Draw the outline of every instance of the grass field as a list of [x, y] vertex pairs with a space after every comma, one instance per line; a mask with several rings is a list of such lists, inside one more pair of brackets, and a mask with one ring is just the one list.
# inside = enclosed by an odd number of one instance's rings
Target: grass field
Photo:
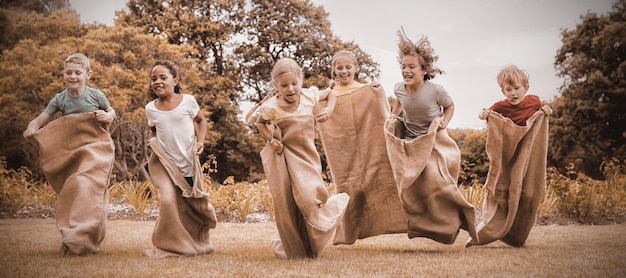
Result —
[[100, 254], [81, 257], [66, 257], [59, 255], [60, 235], [52, 219], [0, 219], [0, 277], [7, 277], [626, 277], [626, 225], [584, 226], [534, 226], [525, 248], [513, 248], [499, 242], [483, 246], [463, 248], [468, 234], [463, 230], [454, 244], [446, 245], [422, 238], [408, 239], [405, 234], [383, 235], [360, 240], [352, 245], [328, 246], [317, 259], [285, 260], [276, 258], [270, 248], [270, 240], [275, 231], [275, 223], [219, 223], [217, 228], [210, 233], [216, 248], [215, 253], [194, 257], [158, 259], [142, 257], [142, 250], [152, 248], [150, 237], [155, 221], [140, 221], [116, 220], [108, 222], [107, 235]]

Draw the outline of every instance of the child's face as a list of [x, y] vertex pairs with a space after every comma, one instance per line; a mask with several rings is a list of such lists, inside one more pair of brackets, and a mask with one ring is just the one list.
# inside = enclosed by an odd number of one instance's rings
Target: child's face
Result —
[[522, 85], [518, 83], [514, 84], [506, 83], [504, 83], [504, 85], [501, 89], [502, 92], [505, 96], [507, 100], [510, 104], [515, 106], [522, 102], [530, 86], [526, 85]]
[[357, 65], [355, 65], [354, 61], [350, 59], [346, 58], [338, 58], [334, 64], [333, 70], [336, 76], [336, 80], [340, 86], [341, 85], [346, 86], [353, 82], [356, 71], [359, 69]]
[[168, 68], [162, 65], [157, 65], [152, 69], [150, 86], [153, 92], [159, 97], [164, 97], [169, 95], [174, 94], [174, 89], [178, 82], [178, 78], [173, 76]]
[[66, 84], [69, 88], [71, 93], [75, 94], [79, 94], [83, 92], [85, 87], [86, 81], [91, 77], [92, 73], [86, 69], [83, 65], [69, 62], [64, 64], [63, 74], [64, 80]]
[[282, 98], [286, 101], [291, 103], [296, 101], [299, 97], [301, 90], [302, 82], [298, 76], [294, 73], [287, 73], [282, 75], [281, 75], [275, 80], [273, 85], [277, 89], [280, 96]]
[[417, 56], [407, 55], [402, 58], [401, 65], [403, 80], [406, 85], [412, 85], [420, 83], [424, 80], [424, 76], [426, 75], [426, 71], [423, 70], [418, 57]]

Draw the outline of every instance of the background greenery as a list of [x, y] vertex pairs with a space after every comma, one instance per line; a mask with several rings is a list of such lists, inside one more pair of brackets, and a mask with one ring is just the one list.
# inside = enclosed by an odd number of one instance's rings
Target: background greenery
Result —
[[[305, 86], [327, 87], [331, 55], [341, 49], [354, 50], [362, 65], [357, 79], [368, 83], [378, 77], [378, 64], [355, 43], [343, 41], [333, 34], [325, 10], [303, 0], [231, 0], [211, 1], [189, 0], [166, 1], [128, 0], [127, 11], [119, 12], [114, 26], [81, 23], [67, 0], [0, 0], [0, 155], [6, 172], [25, 174], [22, 187], [40, 188], [46, 182], [39, 169], [36, 149], [21, 136], [28, 122], [42, 112], [49, 100], [64, 88], [61, 72], [63, 58], [74, 52], [82, 52], [91, 59], [94, 75], [87, 85], [100, 89], [107, 95], [118, 115], [110, 130], [116, 146], [116, 159], [112, 183], [141, 184], [149, 179], [146, 168], [149, 151], [146, 145], [147, 132], [144, 107], [147, 102], [148, 70], [157, 59], [171, 59], [181, 65], [183, 91], [195, 96], [210, 123], [202, 158], [208, 178], [213, 184], [263, 183], [264, 176], [258, 154], [264, 143], [253, 126], [241, 121], [240, 105], [245, 101], [259, 101], [268, 92], [271, 66], [280, 57], [292, 57], [305, 67]], [[552, 172], [575, 181], [584, 176], [583, 186], [607, 181], [606, 164], [623, 165], [626, 155], [626, 0], [616, 0], [610, 13], [603, 15], [591, 13], [582, 15], [576, 29], [561, 31], [562, 46], [555, 55], [555, 73], [564, 79], [559, 96], [550, 104], [555, 112], [551, 117], [548, 163]], [[489, 165], [484, 150], [485, 130], [449, 130], [461, 149], [463, 162], [459, 184], [465, 188], [479, 186], [484, 182]]]

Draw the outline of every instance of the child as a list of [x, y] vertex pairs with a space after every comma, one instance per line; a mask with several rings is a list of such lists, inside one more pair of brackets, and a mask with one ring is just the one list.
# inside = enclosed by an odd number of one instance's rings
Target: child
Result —
[[[99, 246], [105, 236], [106, 218], [108, 202], [107, 188], [114, 160], [114, 144], [107, 129], [116, 115], [105, 95], [98, 90], [85, 85], [92, 75], [89, 59], [84, 54], [74, 53], [65, 59], [62, 73], [68, 88], [57, 94], [48, 104], [44, 111], [29, 123], [27, 128], [23, 133], [24, 137], [33, 139], [38, 146], [42, 170], [57, 195], [55, 214], [57, 227], [62, 235], [61, 253], [65, 255], [83, 255], [99, 252]], [[47, 124], [57, 112], [63, 116]]]
[[209, 229], [216, 228], [216, 215], [207, 195], [203, 190], [202, 170], [198, 158], [204, 147], [204, 140], [207, 130], [207, 123], [194, 97], [188, 94], [182, 94], [179, 83], [181, 79], [178, 67], [171, 61], [165, 60], [156, 62], [151, 70], [149, 96], [152, 100], [145, 107], [149, 125], [152, 129], [149, 145], [153, 151], [148, 166], [152, 183], [158, 188], [159, 206], [159, 216], [152, 235], [152, 241], [157, 249], [144, 251], [144, 255], [156, 257], [188, 256], [211, 253], [214, 249], [209, 237]]
[[331, 60], [331, 88], [323, 92], [332, 90], [337, 96], [337, 102], [332, 117], [318, 125], [327, 160], [337, 192], [346, 192], [351, 198], [345, 213], [338, 227], [333, 244], [352, 244], [358, 239], [384, 234], [397, 233], [405, 233], [407, 229], [407, 220], [402, 210], [386, 148], [383, 126], [390, 113], [389, 101], [382, 86], [364, 84], [355, 80], [359, 67], [356, 55], [350, 51], [344, 50], [336, 53]]
[[392, 117], [397, 117], [402, 113], [402, 121], [405, 126], [403, 137], [407, 140], [415, 138], [426, 133], [431, 122], [436, 118], [443, 118], [440, 122], [439, 129], [445, 129], [451, 118], [454, 112], [454, 105], [452, 100], [447, 91], [440, 85], [428, 81], [435, 77], [437, 73], [442, 74], [443, 72], [433, 64], [438, 60], [438, 56], [434, 52], [427, 37], [422, 36], [415, 44], [411, 41], [402, 33], [400, 33], [401, 40], [399, 44], [399, 61], [401, 66], [404, 82], [397, 83], [394, 88], [394, 93], [396, 98], [392, 112]]
[[529, 87], [528, 73], [514, 66], [509, 66], [502, 69], [497, 76], [497, 80], [506, 99], [495, 103], [491, 108], [482, 110], [479, 114], [479, 119], [488, 120], [487, 137], [485, 149], [490, 162], [489, 172], [485, 185], [485, 196], [483, 202], [482, 221], [478, 226], [478, 239], [469, 239], [465, 246], [484, 245], [498, 240], [515, 247], [523, 247], [531, 229], [534, 225], [539, 205], [543, 200], [545, 195], [547, 147], [548, 143], [548, 115], [552, 113], [552, 109], [542, 103], [538, 96], [526, 95]]
[[[272, 84], [278, 93], [260, 104], [260, 111], [256, 124], [261, 134], [268, 142], [261, 154], [263, 165], [273, 199], [278, 233], [273, 240], [273, 250], [276, 255], [285, 258], [312, 258], [317, 257], [334, 234], [339, 220], [344, 212], [350, 197], [345, 193], [329, 196], [321, 175], [321, 164], [319, 155], [314, 144], [315, 120], [321, 122], [327, 120], [333, 111], [335, 103], [335, 94], [331, 91], [320, 92], [314, 87], [302, 89], [303, 77], [302, 69], [293, 59], [284, 58], [277, 61], [271, 72]], [[314, 107], [319, 101], [328, 99], [328, 105], [314, 116]]]
[[[388, 154], [403, 207], [408, 219], [408, 238], [426, 237], [441, 243], [450, 244], [454, 242], [461, 228], [467, 230], [472, 238], [476, 238], [475, 225], [475, 208], [464, 199], [459, 190], [457, 184], [461, 157], [459, 148], [447, 133], [445, 128], [451, 119], [454, 109], [452, 100], [444, 88], [428, 81], [442, 71], [432, 64], [438, 59], [426, 37], [421, 37], [415, 44], [407, 38], [404, 32], [399, 32], [399, 60], [401, 64], [404, 82], [396, 83], [395, 90], [396, 100], [391, 118], [385, 122], [385, 132]], [[396, 118], [401, 112], [403, 117]]]
[[527, 72], [520, 69], [513, 65], [504, 68], [497, 74], [497, 81], [506, 99], [496, 102], [488, 109], [483, 109], [479, 114], [480, 120], [486, 120], [491, 111], [499, 113], [503, 116], [511, 119], [516, 124], [520, 126], [526, 126], [526, 122], [534, 113], [540, 109], [544, 111], [548, 115], [552, 113], [552, 109], [543, 103], [537, 95], [526, 95], [529, 88], [529, 78]]

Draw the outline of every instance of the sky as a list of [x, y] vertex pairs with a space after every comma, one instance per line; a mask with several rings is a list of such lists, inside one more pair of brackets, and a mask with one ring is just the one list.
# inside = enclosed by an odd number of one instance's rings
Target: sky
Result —
[[[420, 35], [426, 35], [439, 58], [436, 65], [446, 73], [430, 80], [441, 85], [448, 91], [455, 104], [455, 113], [448, 126], [452, 128], [482, 129], [487, 125], [477, 117], [480, 110], [504, 98], [495, 79], [498, 72], [502, 67], [513, 64], [527, 71], [530, 76], [530, 88], [528, 93], [537, 95], [546, 102], [552, 101], [558, 95], [563, 79], [556, 76], [554, 65], [556, 52], [562, 45], [560, 34], [562, 29], [573, 30], [580, 21], [580, 16], [592, 12], [602, 15], [611, 10], [613, 1], [607, 0], [433, 0], [312, 0], [315, 5], [323, 6], [327, 13], [333, 33], [345, 41], [353, 41], [378, 63], [381, 73], [379, 81], [388, 95], [392, 96], [394, 83], [401, 82], [401, 73], [397, 58], [397, 32], [402, 26], [408, 37], [414, 40]], [[124, 8], [127, 0], [70, 0], [71, 5], [78, 12], [82, 23], [98, 22], [113, 25], [115, 12]]]

